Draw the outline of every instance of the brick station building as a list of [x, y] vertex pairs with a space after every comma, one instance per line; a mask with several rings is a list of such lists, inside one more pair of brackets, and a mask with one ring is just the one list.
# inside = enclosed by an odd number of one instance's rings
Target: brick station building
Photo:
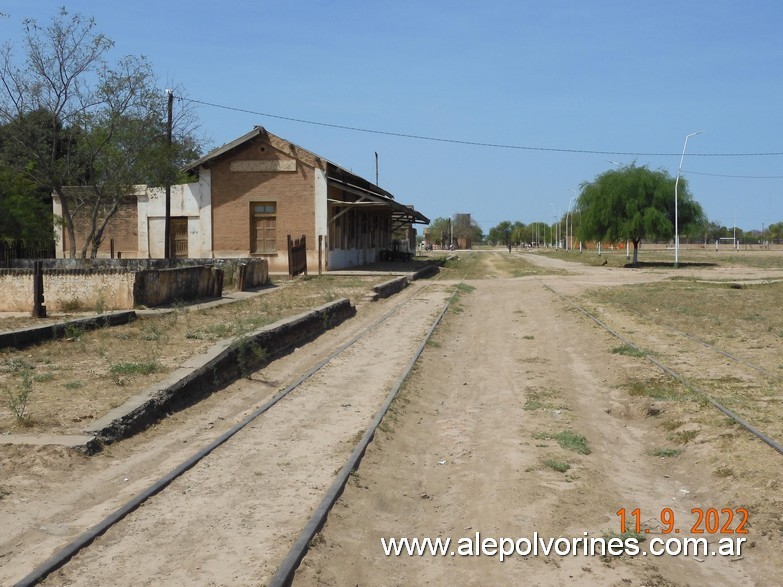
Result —
[[[268, 259], [270, 272], [283, 272], [288, 270], [287, 237], [306, 237], [308, 270], [337, 270], [377, 261], [383, 252], [398, 248], [413, 251], [415, 247], [415, 224], [428, 224], [430, 220], [411, 206], [398, 203], [391, 193], [331, 162], [260, 127], [255, 127], [252, 131], [194, 161], [186, 169], [198, 179], [193, 183], [172, 186], [170, 202], [172, 252], [178, 257], [199, 258], [240, 258], [255, 257]], [[107, 226], [98, 256], [109, 256], [111, 247], [124, 258], [164, 258], [165, 194], [163, 189], [137, 185]], [[57, 245], [57, 257], [68, 257], [67, 240], [60, 230]], [[54, 196], [54, 214], [61, 213], [60, 199]], [[403, 243], [395, 242], [395, 235], [403, 235]]]

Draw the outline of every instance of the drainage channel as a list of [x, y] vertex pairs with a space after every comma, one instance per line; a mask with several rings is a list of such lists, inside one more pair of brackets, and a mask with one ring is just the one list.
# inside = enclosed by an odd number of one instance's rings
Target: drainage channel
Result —
[[[93, 543], [96, 539], [162, 491], [241, 431], [246, 429], [261, 416], [277, 405], [315, 375], [320, 372], [357, 343], [378, 329], [407, 306], [429, 286], [431, 282], [418, 288], [398, 302], [387, 312], [338, 348], [268, 401], [256, 409], [243, 420], [135, 496], [119, 508], [65, 546], [15, 584], [20, 586], [37, 584], [42, 581], [49, 575], [62, 567], [83, 549]], [[347, 471], [346, 476], [356, 466], [380, 419], [393, 398], [391, 392], [381, 409], [342, 470]], [[433, 330], [433, 324], [402, 376], [394, 387], [393, 393], [395, 394]], [[438, 314], [435, 324], [439, 321], [446, 309], [447, 305]], [[340, 493], [337, 489], [334, 499]], [[330, 489], [329, 495], [335, 490]]]

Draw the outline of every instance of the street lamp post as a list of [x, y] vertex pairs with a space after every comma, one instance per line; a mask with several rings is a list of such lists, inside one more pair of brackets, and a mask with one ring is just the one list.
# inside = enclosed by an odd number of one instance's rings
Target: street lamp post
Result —
[[675, 184], [675, 260], [674, 265], [676, 269], [679, 265], [679, 238], [678, 215], [678, 185], [681, 173], [681, 170], [683, 163], [688, 140], [691, 137], [702, 133], [705, 131], [699, 131], [686, 135], [676, 179]]
[[570, 190], [575, 194], [569, 202], [569, 206], [567, 215], [566, 220], [566, 251], [568, 251], [569, 240], [568, 221], [570, 215], [571, 229], [571, 248], [573, 248], [573, 240], [572, 242], [573, 234], [573, 215], [571, 211], [576, 199], [578, 196], [578, 191], [570, 187]]

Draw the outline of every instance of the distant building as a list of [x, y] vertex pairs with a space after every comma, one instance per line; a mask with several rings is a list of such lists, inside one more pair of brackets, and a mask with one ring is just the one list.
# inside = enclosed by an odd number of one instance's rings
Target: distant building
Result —
[[[415, 236], [414, 224], [429, 224], [429, 219], [409, 205], [399, 204], [391, 193], [331, 162], [260, 127], [255, 127], [252, 131], [213, 151], [185, 168], [198, 178], [195, 182], [171, 187], [171, 249], [177, 257], [204, 258], [260, 257], [268, 259], [270, 271], [287, 271], [287, 236], [306, 237], [309, 271], [346, 268], [378, 260], [382, 252], [393, 248], [393, 233]], [[140, 186], [123, 202], [117, 215], [109, 222], [98, 256], [109, 256], [111, 243], [122, 258], [164, 258], [165, 198], [163, 189]], [[57, 257], [69, 256], [67, 240], [60, 229], [57, 244]], [[59, 198], [54, 196], [54, 215], [63, 210]], [[84, 225], [76, 220], [78, 245]]]

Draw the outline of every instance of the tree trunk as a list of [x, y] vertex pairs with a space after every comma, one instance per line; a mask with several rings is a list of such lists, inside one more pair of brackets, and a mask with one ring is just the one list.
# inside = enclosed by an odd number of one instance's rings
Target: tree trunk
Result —
[[638, 263], [638, 248], [640, 240], [633, 240], [633, 258], [632, 265], [637, 267]]
[[76, 244], [73, 220], [68, 202], [61, 186], [55, 186], [54, 189], [55, 193], [59, 196], [61, 202], [63, 219], [65, 223], [65, 227], [67, 231], [69, 252], [71, 259], [76, 258]]

